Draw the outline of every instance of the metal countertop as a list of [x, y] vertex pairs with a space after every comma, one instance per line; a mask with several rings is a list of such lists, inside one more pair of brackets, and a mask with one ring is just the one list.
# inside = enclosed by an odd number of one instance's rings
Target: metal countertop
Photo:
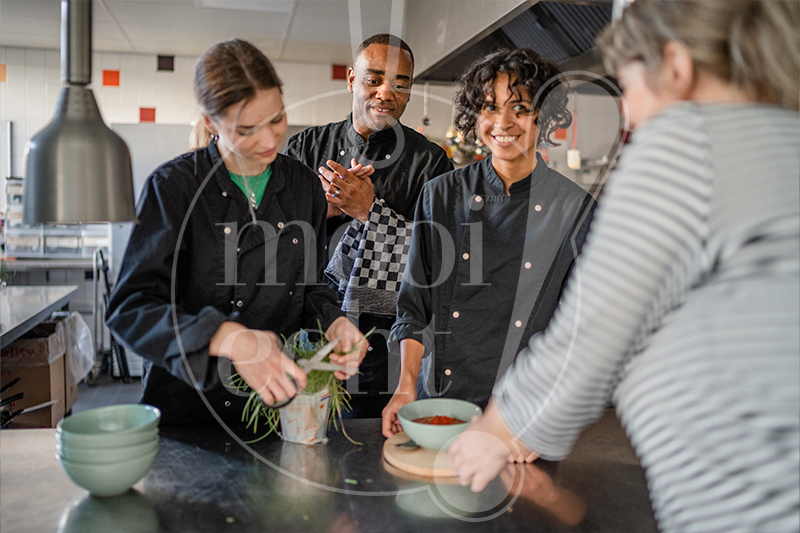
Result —
[[[364, 446], [351, 445], [339, 431], [329, 431], [330, 443], [314, 446], [285, 443], [273, 436], [246, 448], [221, 427], [163, 427], [156, 461], [144, 479], [125, 495], [113, 498], [95, 498], [71, 483], [56, 462], [54, 429], [0, 431], [0, 529], [5, 533], [24, 531], [92, 533], [96, 531], [253, 532], [263, 531], [344, 532], [445, 532], [657, 531], [642, 470], [612, 410], [607, 411], [598, 423], [585, 431], [571, 456], [558, 464], [538, 461], [531, 465], [513, 467], [507, 480], [496, 479], [482, 494], [475, 495], [449, 478], [434, 480], [397, 471], [382, 459], [383, 439], [378, 419], [345, 420], [347, 433]], [[246, 440], [253, 436], [243, 428], [232, 428], [233, 434]]]

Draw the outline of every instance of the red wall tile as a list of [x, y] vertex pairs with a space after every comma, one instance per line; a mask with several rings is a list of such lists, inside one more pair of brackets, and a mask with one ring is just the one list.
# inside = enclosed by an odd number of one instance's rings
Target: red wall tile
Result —
[[347, 66], [345, 65], [341, 65], [334, 64], [332, 67], [332, 80], [346, 80]]
[[150, 108], [140, 107], [140, 122], [155, 122], [155, 118], [156, 110], [155, 108]]

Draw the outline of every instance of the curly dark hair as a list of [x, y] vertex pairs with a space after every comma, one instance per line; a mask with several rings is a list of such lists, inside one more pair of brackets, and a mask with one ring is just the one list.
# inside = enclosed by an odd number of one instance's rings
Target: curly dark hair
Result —
[[454, 101], [457, 111], [453, 124], [466, 136], [476, 135], [479, 116], [487, 97], [494, 98], [493, 83], [498, 74], [508, 74], [510, 82], [509, 90], [512, 94], [519, 95], [519, 86], [524, 87], [533, 101], [533, 112], [539, 112], [535, 122], [539, 129], [538, 142], [544, 141], [553, 146], [559, 145], [552, 140], [552, 135], [557, 129], [568, 127], [572, 121], [572, 115], [567, 109], [569, 85], [566, 81], [558, 77], [560, 70], [552, 63], [544, 59], [537, 53], [529, 49], [505, 50], [494, 52], [472, 64], [460, 80], [461, 84], [455, 94]]

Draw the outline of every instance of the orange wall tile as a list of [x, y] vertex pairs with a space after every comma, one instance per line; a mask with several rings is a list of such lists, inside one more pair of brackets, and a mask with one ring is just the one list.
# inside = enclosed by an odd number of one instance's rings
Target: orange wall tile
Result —
[[102, 70], [102, 86], [113, 86], [118, 87], [119, 85], [120, 74], [119, 70]]

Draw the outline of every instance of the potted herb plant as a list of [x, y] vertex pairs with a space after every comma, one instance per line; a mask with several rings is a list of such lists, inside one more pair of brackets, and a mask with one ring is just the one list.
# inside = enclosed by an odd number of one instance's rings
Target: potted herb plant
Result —
[[[332, 370], [311, 370], [307, 375], [307, 386], [298, 392], [293, 400], [282, 408], [273, 408], [263, 403], [258, 392], [251, 389], [240, 376], [234, 374], [231, 378], [233, 386], [241, 391], [250, 392], [242, 414], [242, 420], [258, 437], [249, 442], [256, 442], [277, 431], [280, 425], [280, 435], [286, 441], [307, 444], [325, 443], [327, 430], [332, 423], [336, 429], [341, 423], [343, 434], [352, 442], [359, 445], [346, 434], [342, 420], [342, 412], [349, 409], [349, 394], [340, 380], [335, 377]], [[316, 357], [324, 363], [329, 363], [328, 355], [334, 347], [336, 340], [331, 344], [322, 334], [316, 342], [309, 340], [309, 331], [301, 330], [289, 340], [284, 338], [284, 343], [288, 353], [297, 361], [308, 360]]]

